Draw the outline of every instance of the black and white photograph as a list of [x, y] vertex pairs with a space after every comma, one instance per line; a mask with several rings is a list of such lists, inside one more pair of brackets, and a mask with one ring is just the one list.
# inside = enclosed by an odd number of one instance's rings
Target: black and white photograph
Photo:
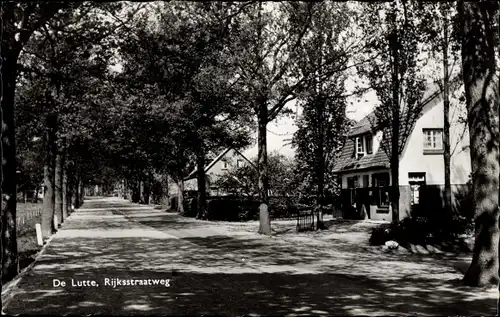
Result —
[[0, 1], [0, 197], [1, 315], [216, 316], [498, 316], [500, 309], [499, 107], [500, 103], [500, 0], [462, 1], [330, 1], [15, 1]]

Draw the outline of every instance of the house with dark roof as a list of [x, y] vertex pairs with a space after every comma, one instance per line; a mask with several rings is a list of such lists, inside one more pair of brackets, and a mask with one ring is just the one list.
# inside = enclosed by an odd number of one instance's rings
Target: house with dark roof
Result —
[[[257, 167], [237, 149], [229, 147], [224, 150], [205, 167], [205, 171], [207, 184], [207, 190], [210, 195], [222, 195], [226, 194], [220, 191], [216, 184], [218, 178], [232, 168], [237, 168], [249, 165], [255, 168]], [[196, 168], [184, 179], [184, 190], [189, 191], [197, 191], [197, 181]]]
[[[421, 216], [426, 217], [433, 212], [438, 212], [443, 205], [444, 174], [443, 135], [444, 118], [442, 96], [438, 87], [435, 88], [423, 98], [423, 109], [413, 126], [409, 128], [399, 163], [399, 183], [400, 195], [399, 208], [400, 218]], [[360, 218], [390, 221], [392, 218], [390, 202], [390, 187], [392, 183], [388, 151], [384, 146], [384, 129], [390, 128], [377, 122], [376, 114], [372, 112], [353, 126], [349, 132], [339, 158], [334, 166], [334, 172], [341, 178], [343, 210], [354, 210]], [[450, 111], [449, 115], [450, 125], [451, 178], [453, 203], [458, 203], [453, 197], [465, 189], [471, 170], [468, 129], [466, 123], [466, 106], [451, 94]], [[453, 91], [463, 88], [455, 81]]]

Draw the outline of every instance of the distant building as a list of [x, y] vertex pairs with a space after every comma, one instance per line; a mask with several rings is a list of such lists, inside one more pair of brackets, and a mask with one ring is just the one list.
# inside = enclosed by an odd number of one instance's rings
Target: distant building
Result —
[[[216, 184], [218, 178], [232, 168], [237, 168], [249, 165], [255, 166], [252, 162], [239, 151], [233, 148], [226, 148], [205, 167], [205, 171], [207, 184], [207, 190], [210, 195], [219, 195], [226, 194], [219, 190]], [[197, 177], [196, 173], [197, 171], [195, 168], [184, 180], [184, 190], [189, 191], [197, 191]]]

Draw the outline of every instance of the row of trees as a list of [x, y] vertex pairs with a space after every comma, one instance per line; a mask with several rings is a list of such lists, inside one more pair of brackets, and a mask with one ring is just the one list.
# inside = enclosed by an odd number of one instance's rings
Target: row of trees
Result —
[[[320, 209], [329, 168], [342, 141], [341, 133], [349, 126], [344, 118], [346, 103], [345, 78], [353, 69], [366, 76], [388, 111], [377, 111], [381, 119], [391, 125], [390, 145], [393, 174], [397, 175], [401, 120], [415, 121], [412, 109], [417, 109], [422, 90], [415, 53], [420, 44], [416, 14], [419, 9], [410, 1], [356, 6], [332, 2], [304, 3], [268, 3], [251, 1], [234, 3], [165, 3], [143, 4], [71, 2], [2, 3], [2, 41], [1, 45], [2, 109], [2, 261], [5, 275], [16, 273], [15, 219], [16, 207], [16, 134], [24, 156], [29, 149], [44, 158], [44, 178], [47, 196], [44, 200], [44, 235], [50, 234], [53, 213], [62, 213], [63, 207], [53, 208], [52, 197], [65, 202], [63, 195], [77, 197], [81, 184], [101, 174], [117, 179], [126, 179], [130, 186], [166, 173], [182, 184], [182, 178], [196, 166], [198, 171], [199, 217], [204, 215], [204, 167], [206, 155], [228, 145], [241, 146], [247, 144], [253, 128], [258, 134], [258, 188], [260, 203], [260, 233], [271, 234], [268, 210], [269, 177], [266, 136], [268, 123], [284, 113], [290, 101], [299, 100], [305, 109], [295, 141], [305, 165], [303, 171], [316, 189]], [[471, 136], [477, 233], [475, 256], [467, 277], [470, 284], [484, 284], [496, 275], [498, 264], [498, 125], [498, 65], [495, 48], [499, 38], [495, 21], [499, 7], [496, 2], [459, 3], [462, 61]], [[43, 139], [39, 148], [29, 143], [35, 136]], [[397, 216], [397, 195], [393, 195], [393, 209]], [[50, 193], [53, 186], [62, 188], [57, 195]], [[22, 128], [16, 131], [15, 122]]]
[[[53, 233], [56, 225], [60, 225], [68, 215], [71, 205], [78, 207], [83, 201], [83, 182], [100, 168], [96, 163], [100, 143], [92, 142], [92, 138], [101, 133], [100, 129], [95, 129], [98, 118], [103, 112], [95, 101], [104, 94], [103, 84], [106, 80], [108, 63], [112, 55], [113, 42], [109, 40], [119, 25], [106, 20], [105, 15], [120, 13], [121, 4], [99, 4], [79, 2], [68, 4], [48, 2], [2, 4], [2, 118], [3, 122], [2, 139], [2, 253], [2, 281], [10, 280], [19, 272], [18, 262], [16, 228], [16, 173], [19, 169], [37, 185], [44, 179], [44, 196], [42, 220], [42, 233], [45, 239]], [[54, 224], [55, 215], [59, 223]]]

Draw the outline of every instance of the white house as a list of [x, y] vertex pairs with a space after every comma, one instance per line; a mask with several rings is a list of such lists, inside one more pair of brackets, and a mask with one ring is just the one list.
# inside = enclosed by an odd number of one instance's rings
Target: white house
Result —
[[[222, 194], [215, 184], [218, 178], [232, 168], [238, 167], [242, 167], [246, 165], [250, 165], [256, 168], [254, 164], [244, 155], [239, 150], [232, 148], [226, 148], [204, 168], [207, 180], [207, 191], [212, 195], [218, 195]], [[184, 191], [196, 191], [197, 187], [196, 168], [184, 180]]]
[[[442, 94], [435, 87], [424, 99], [424, 107], [405, 143], [400, 159], [399, 168], [400, 201], [399, 205], [400, 219], [411, 216], [427, 216], [433, 212], [437, 212], [443, 203], [444, 175], [443, 134], [444, 116]], [[389, 159], [381, 144], [384, 127], [377, 126], [375, 115], [371, 113], [352, 127], [340, 156], [334, 167], [334, 172], [341, 177], [345, 205], [355, 206], [359, 212], [364, 208], [366, 212], [365, 217], [377, 220], [392, 220], [392, 215], [389, 200], [389, 187], [392, 183]], [[451, 157], [450, 170], [451, 174], [452, 196], [464, 191], [471, 171], [468, 128], [465, 122], [465, 106], [455, 98], [450, 101], [450, 137]], [[359, 188], [364, 188], [367, 190], [354, 190]]]

